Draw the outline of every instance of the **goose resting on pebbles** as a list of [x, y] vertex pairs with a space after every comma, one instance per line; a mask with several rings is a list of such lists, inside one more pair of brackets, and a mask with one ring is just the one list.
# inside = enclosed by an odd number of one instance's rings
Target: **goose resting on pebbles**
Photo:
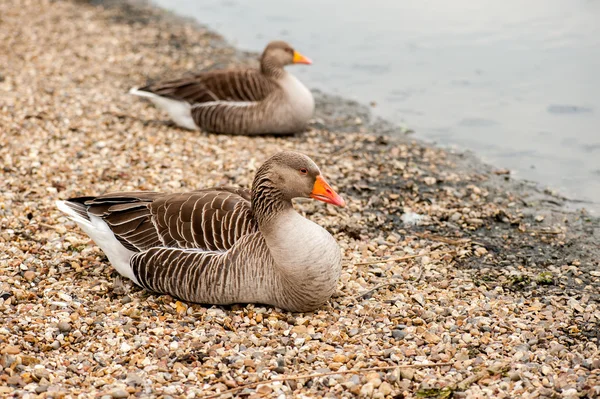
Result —
[[96, 197], [81, 197], [57, 202], [57, 207], [75, 221], [105, 253], [116, 270], [139, 286], [158, 293], [165, 293], [189, 302], [209, 304], [259, 303], [299, 312], [313, 310], [324, 304], [334, 292], [341, 270], [341, 251], [333, 237], [323, 228], [297, 213], [292, 206], [292, 198], [311, 198], [342, 207], [346, 203], [326, 182], [316, 164], [307, 156], [293, 152], [280, 152], [269, 159], [257, 170], [251, 190], [224, 187], [172, 194], [152, 192], [127, 192], [107, 194]]
[[289, 134], [304, 130], [314, 111], [314, 100], [310, 91], [295, 77], [283, 68], [288, 64], [312, 64], [311, 60], [297, 52], [288, 43], [281, 41], [275, 41], [268, 44], [260, 59], [260, 69], [223, 70], [203, 72], [190, 77], [151, 84], [144, 87], [131, 89], [129, 93], [147, 98], [160, 108], [168, 112], [172, 120], [178, 125], [187, 129], [200, 129], [211, 132], [243, 135], [262, 134]]

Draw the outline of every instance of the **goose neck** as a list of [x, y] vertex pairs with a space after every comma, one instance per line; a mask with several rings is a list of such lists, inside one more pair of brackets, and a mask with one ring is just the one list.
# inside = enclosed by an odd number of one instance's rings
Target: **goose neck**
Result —
[[274, 79], [278, 79], [284, 76], [285, 72], [284, 68], [279, 63], [274, 61], [267, 57], [266, 57], [261, 60], [260, 66], [262, 73], [266, 76]]
[[288, 200], [284, 199], [283, 193], [268, 180], [266, 179], [256, 179], [253, 186], [251, 203], [253, 215], [256, 219], [261, 230], [267, 230], [270, 225], [276, 222], [277, 219], [288, 210], [293, 210], [292, 203]]

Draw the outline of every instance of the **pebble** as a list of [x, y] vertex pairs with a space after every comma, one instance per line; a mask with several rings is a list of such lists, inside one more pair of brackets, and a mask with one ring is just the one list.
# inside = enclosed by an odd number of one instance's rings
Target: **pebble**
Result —
[[508, 376], [511, 381], [519, 381], [521, 378], [520, 373], [519, 373], [515, 371], [512, 371], [508, 373]]
[[405, 331], [401, 330], [392, 330], [392, 337], [397, 340], [401, 340], [405, 338], [407, 334]]
[[335, 354], [333, 357], [333, 361], [336, 362], [342, 363], [346, 363], [347, 359], [347, 357], [343, 354]]
[[363, 397], [368, 398], [372, 397], [374, 391], [374, 387], [372, 383], [368, 382], [361, 387], [359, 393], [360, 391], [360, 397]]
[[359, 334], [360, 332], [360, 330], [356, 328], [353, 328], [349, 330], [348, 335], [349, 337], [353, 337]]
[[35, 279], [36, 275], [36, 273], [30, 270], [29, 270], [25, 272], [24, 271], [23, 277], [28, 281], [32, 281]]
[[35, 388], [35, 392], [39, 394], [46, 392], [48, 389], [48, 385], [37, 385]]
[[15, 355], [20, 353], [20, 349], [18, 346], [12, 345], [6, 345], [2, 350], [1, 348], [0, 353], [4, 354], [8, 354]]
[[273, 390], [270, 385], [264, 384], [266, 385], [260, 385], [256, 388], [256, 392], [260, 394], [261, 395], [268, 395], [272, 393], [273, 391]]
[[43, 379], [49, 380], [50, 378], [50, 372], [44, 368], [35, 368], [32, 374], [34, 380], [36, 381], [40, 381]]
[[124, 389], [115, 389], [110, 392], [111, 397], [115, 399], [120, 399], [127, 398], [129, 397], [129, 393]]
[[299, 335], [303, 335], [307, 333], [307, 327], [304, 325], [296, 325], [298, 326], [294, 326], [291, 330], [291, 333]]
[[72, 327], [71, 326], [69, 322], [65, 321], [62, 321], [58, 323], [59, 332], [66, 333], [70, 332]]
[[385, 396], [390, 395], [393, 391], [392, 385], [387, 382], [382, 382], [378, 389], [378, 391], [384, 395]]

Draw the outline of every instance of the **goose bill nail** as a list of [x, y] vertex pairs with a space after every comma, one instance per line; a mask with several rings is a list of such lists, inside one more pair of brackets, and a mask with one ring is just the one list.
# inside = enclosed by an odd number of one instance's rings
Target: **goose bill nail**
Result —
[[344, 207], [345, 203], [344, 199], [337, 194], [329, 185], [323, 177], [317, 176], [316, 180], [314, 184], [312, 193], [311, 194], [311, 198], [327, 203], [329, 203], [340, 207]]
[[312, 60], [304, 56], [298, 52], [294, 50], [293, 63], [298, 64], [312, 64]]

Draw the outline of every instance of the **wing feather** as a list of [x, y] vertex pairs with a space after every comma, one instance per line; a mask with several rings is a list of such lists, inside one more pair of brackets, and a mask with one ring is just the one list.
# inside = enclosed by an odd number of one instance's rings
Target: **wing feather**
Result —
[[185, 101], [191, 104], [218, 101], [248, 102], [261, 101], [274, 90], [279, 87], [275, 82], [263, 75], [259, 70], [251, 69], [247, 70], [225, 70], [204, 72], [187, 77], [150, 84], [137, 90], [148, 92], [171, 99]]
[[[97, 197], [86, 197], [84, 204], [89, 214], [97, 216], [104, 220], [120, 242], [127, 248], [136, 252], [144, 251], [154, 247], [169, 247], [185, 249], [197, 249], [211, 251], [225, 251], [244, 235], [258, 231], [257, 225], [252, 215], [250, 204], [250, 191], [243, 189], [225, 187], [173, 194], [163, 194], [151, 192], [121, 193], [109, 194]], [[244, 225], [244, 229], [239, 229], [240, 223]], [[243, 221], [236, 219], [248, 219]]]

